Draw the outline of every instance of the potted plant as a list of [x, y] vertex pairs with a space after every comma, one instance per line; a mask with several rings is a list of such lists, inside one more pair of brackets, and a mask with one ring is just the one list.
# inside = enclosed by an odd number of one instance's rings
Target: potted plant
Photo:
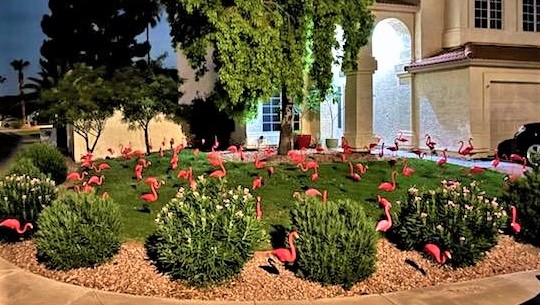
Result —
[[334, 137], [334, 124], [335, 120], [337, 117], [335, 113], [334, 112], [333, 105], [338, 103], [338, 99], [340, 99], [341, 98], [340, 93], [336, 90], [334, 89], [330, 96], [324, 100], [324, 104], [328, 107], [330, 119], [330, 121], [331, 137], [326, 139], [325, 142], [327, 148], [329, 149], [333, 149], [338, 147], [338, 139]]

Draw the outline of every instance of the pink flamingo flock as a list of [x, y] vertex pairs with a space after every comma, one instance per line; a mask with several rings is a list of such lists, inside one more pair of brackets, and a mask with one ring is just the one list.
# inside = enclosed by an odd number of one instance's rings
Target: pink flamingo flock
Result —
[[[71, 172], [66, 179], [75, 183], [74, 190], [86, 192], [92, 191], [94, 187], [101, 186], [105, 177], [102, 172], [110, 169], [110, 165], [104, 162], [96, 165], [91, 152], [81, 157], [81, 172]], [[215, 136], [211, 151], [207, 154], [208, 162], [215, 169], [207, 175], [212, 178], [221, 179], [226, 178], [227, 170], [224, 164], [224, 154], [228, 154], [241, 161], [245, 161], [249, 159], [245, 153], [243, 147], [231, 145], [224, 151], [217, 150], [219, 143]], [[311, 181], [316, 181], [320, 178], [319, 165], [317, 161], [308, 159], [305, 148], [298, 150], [290, 150], [287, 154], [288, 160], [295, 165], [301, 172], [309, 175]], [[252, 190], [262, 189], [264, 179], [269, 179], [275, 172], [274, 166], [270, 166], [266, 158], [275, 153], [275, 149], [269, 148], [255, 153], [253, 160], [253, 169], [258, 170], [264, 170], [268, 173], [266, 178], [259, 174], [255, 175], [252, 182]], [[144, 152], [132, 149], [130, 144], [126, 147], [119, 145], [121, 157], [126, 160], [137, 158], [137, 162], [134, 169], [134, 176], [137, 181], [142, 181], [144, 176], [144, 170], [152, 164], [145, 159]], [[279, 248], [271, 251], [269, 255], [282, 263], [293, 263], [297, 257], [294, 240], [300, 236], [294, 229], [288, 235], [289, 248]], [[384, 233], [392, 229], [391, 201], [377, 194], [377, 201], [384, 212], [384, 218], [375, 224], [375, 230]], [[156, 202], [159, 198], [158, 190], [166, 182], [155, 177], [150, 177], [145, 180], [151, 191], [140, 195], [140, 199], [146, 204]], [[444, 264], [451, 256], [450, 250], [442, 251], [439, 246], [428, 242], [423, 249], [440, 264]], [[354, 164], [348, 160], [348, 172], [345, 176], [355, 182], [359, 182], [368, 171], [368, 167], [361, 163]], [[183, 144], [175, 145], [174, 139], [169, 140], [171, 155], [169, 162], [169, 170], [177, 170], [180, 162], [179, 154], [184, 148]], [[398, 187], [396, 180], [398, 174], [397, 170], [392, 170], [389, 181], [384, 181], [378, 186], [378, 190], [386, 192], [394, 192]], [[187, 180], [192, 189], [197, 189], [197, 184], [193, 177], [192, 167], [178, 169], [177, 178]], [[328, 199], [328, 191], [309, 188], [303, 192], [305, 196], [320, 198], [322, 203], [326, 203]], [[466, 147], [464, 141], [459, 141], [460, 146], [458, 151], [460, 155], [471, 157], [475, 152], [471, 137]], [[409, 141], [400, 131], [394, 141], [394, 145], [386, 148], [395, 156], [399, 149], [399, 143], [404, 143]], [[342, 144], [343, 153], [339, 154], [339, 162], [346, 162], [353, 149], [343, 137]], [[32, 223], [27, 223], [22, 230], [19, 223], [9, 219], [2, 222], [0, 226], [6, 226], [22, 232], [32, 227]], [[517, 210], [515, 206], [511, 206], [512, 219], [510, 227], [514, 233], [518, 234], [522, 228], [517, 221]], [[413, 176], [415, 171], [409, 164], [407, 159], [403, 159], [401, 174], [406, 178]], [[255, 211], [255, 216], [260, 222], [263, 218], [262, 196], [256, 196]], [[379, 157], [384, 157], [385, 147], [379, 136], [376, 141], [364, 147], [370, 151], [381, 143]], [[437, 144], [430, 135], [425, 134], [425, 144], [432, 154], [436, 154], [435, 148]], [[435, 163], [442, 168], [447, 162], [447, 149], [443, 149], [441, 158]], [[158, 151], [161, 157], [165, 157], [166, 146], [164, 138]], [[410, 150], [422, 159], [426, 154], [416, 147]], [[520, 156], [512, 155], [511, 159], [526, 164]], [[472, 167], [470, 173], [475, 174], [484, 170]], [[199, 149], [194, 149], [193, 154], [195, 159], [199, 158]], [[392, 167], [398, 162], [392, 157], [388, 162]], [[491, 165], [496, 168], [499, 163], [498, 157]], [[295, 191], [293, 197], [301, 198], [300, 192]], [[91, 170], [96, 173], [85, 180]], [[109, 153], [114, 155], [114, 150], [109, 148]], [[318, 151], [325, 150], [319, 147]]]

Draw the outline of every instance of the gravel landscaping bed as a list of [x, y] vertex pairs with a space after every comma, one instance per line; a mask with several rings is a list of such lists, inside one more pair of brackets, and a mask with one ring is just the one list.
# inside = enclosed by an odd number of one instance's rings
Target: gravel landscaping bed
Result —
[[264, 253], [256, 253], [255, 257], [247, 263], [241, 274], [229, 282], [214, 288], [196, 289], [188, 286], [179, 281], [172, 281], [165, 275], [159, 274], [147, 257], [144, 246], [139, 243], [123, 243], [120, 253], [110, 262], [96, 268], [84, 268], [67, 271], [50, 271], [36, 261], [35, 256], [36, 251], [34, 243], [30, 241], [0, 245], [0, 256], [22, 268], [52, 279], [72, 284], [109, 291], [149, 296], [185, 299], [220, 300], [289, 300], [312, 299], [367, 294], [384, 293], [426, 287], [444, 283], [464, 281], [501, 274], [530, 270], [540, 269], [540, 249], [515, 242], [511, 237], [501, 236], [497, 245], [487, 254], [486, 258], [474, 267], [452, 270], [437, 264], [415, 251], [400, 251], [383, 238], [379, 243], [377, 270], [370, 278], [353, 286], [349, 292], [337, 286], [324, 286], [297, 278], [289, 271], [279, 268], [279, 275], [269, 273], [259, 266], [268, 266]]

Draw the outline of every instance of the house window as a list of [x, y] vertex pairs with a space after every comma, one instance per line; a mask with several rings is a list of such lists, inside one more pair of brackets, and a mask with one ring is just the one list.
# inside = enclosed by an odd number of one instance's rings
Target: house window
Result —
[[502, 0], [475, 0], [475, 27], [479, 28], [502, 29]]
[[523, 0], [523, 31], [533, 31], [540, 32], [540, 0]]
[[[269, 101], [263, 103], [262, 110], [263, 132], [280, 131], [281, 115], [280, 111], [281, 109], [281, 94], [277, 94], [272, 96]], [[299, 116], [299, 112], [295, 109], [294, 113], [293, 124], [293, 130], [295, 131], [299, 130], [299, 123], [300, 119]]]

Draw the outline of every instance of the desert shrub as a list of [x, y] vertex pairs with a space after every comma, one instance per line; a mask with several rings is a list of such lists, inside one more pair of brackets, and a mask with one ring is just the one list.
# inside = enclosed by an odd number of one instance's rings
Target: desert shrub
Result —
[[21, 175], [27, 175], [31, 177], [42, 178], [43, 178], [44, 174], [36, 167], [31, 159], [24, 157], [20, 158], [18, 158], [9, 169], [8, 171], [8, 175], [14, 175], [12, 174]]
[[39, 178], [26, 175], [20, 175], [14, 174], [5, 177], [0, 180], [0, 219], [11, 218], [17, 219], [22, 223], [31, 222], [35, 222], [43, 208], [50, 205], [57, 195], [57, 190], [55, 182], [43, 175]]
[[121, 224], [121, 216], [119, 208], [111, 199], [104, 199], [92, 193], [75, 193], [71, 192], [54, 201], [51, 206], [44, 209], [38, 220], [39, 229], [35, 236], [38, 259], [51, 269], [65, 270], [82, 267], [91, 267], [102, 263], [112, 258], [118, 251], [120, 247], [120, 240], [119, 236]]
[[196, 190], [181, 188], [177, 194], [158, 214], [156, 219], [157, 229], [146, 245], [150, 255], [155, 261], [158, 268], [175, 279], [182, 279], [192, 285], [199, 286], [206, 286], [219, 283], [239, 273], [246, 262], [251, 258], [256, 246], [262, 241], [262, 228], [260, 222], [255, 219], [255, 201], [248, 189], [240, 186], [233, 188], [228, 188], [226, 182], [198, 177]]
[[517, 237], [536, 246], [540, 246], [540, 169], [537, 167], [531, 171], [527, 171], [523, 177], [514, 181], [509, 181], [508, 185], [505, 189], [503, 196], [503, 201], [509, 205], [515, 205], [517, 209], [517, 220], [521, 227], [521, 231]]
[[65, 181], [67, 173], [67, 166], [64, 158], [62, 154], [58, 149], [51, 145], [43, 143], [36, 143], [31, 145], [19, 154], [18, 159], [23, 158], [28, 158], [32, 160], [34, 165], [43, 173], [51, 176], [52, 179], [58, 184], [62, 183]]
[[506, 226], [507, 217], [506, 212], [495, 198], [485, 198], [485, 192], [480, 189], [475, 181], [471, 182], [469, 186], [464, 186], [457, 182], [453, 183], [442, 181], [442, 186], [434, 190], [419, 190], [413, 187], [409, 189], [405, 201], [394, 204], [394, 208], [397, 214], [391, 236], [397, 244], [407, 249], [416, 249], [421, 251], [427, 242], [437, 244], [440, 248], [451, 252], [452, 258], [449, 262], [453, 267], [460, 267], [473, 265], [484, 256], [486, 252], [496, 244], [498, 232]]
[[378, 236], [375, 230], [375, 221], [367, 217], [362, 207], [357, 203], [348, 200], [330, 201], [324, 204], [315, 199], [303, 197], [296, 203], [296, 207], [291, 211], [291, 220], [293, 225], [299, 233], [299, 237], [296, 241], [298, 254], [297, 265], [297, 275], [302, 278], [319, 282], [325, 284], [337, 284], [347, 288], [371, 275], [375, 271], [376, 255], [376, 247]]

